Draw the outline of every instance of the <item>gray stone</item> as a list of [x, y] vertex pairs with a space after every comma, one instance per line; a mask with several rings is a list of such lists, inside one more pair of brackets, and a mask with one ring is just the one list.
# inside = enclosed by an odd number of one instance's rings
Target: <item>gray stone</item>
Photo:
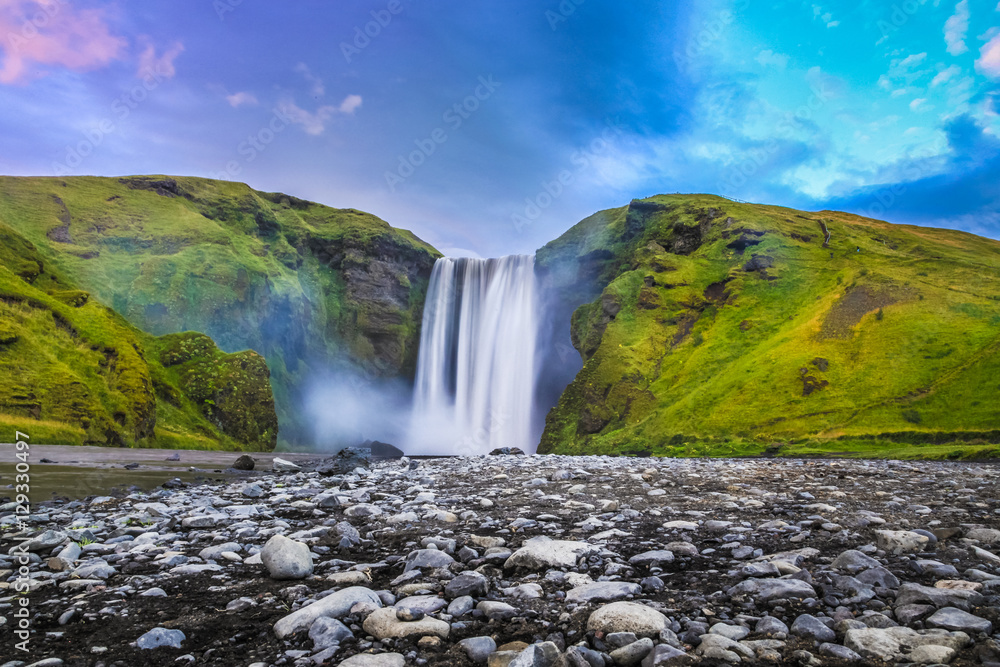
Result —
[[910, 531], [877, 530], [875, 533], [878, 547], [894, 554], [910, 553], [923, 551], [930, 541], [926, 536]]
[[305, 544], [288, 538], [282, 535], [274, 535], [267, 542], [261, 552], [261, 561], [267, 569], [271, 578], [280, 580], [293, 579], [302, 579], [312, 574], [313, 570], [313, 563], [309, 547]]
[[553, 540], [545, 536], [538, 536], [527, 541], [507, 559], [504, 568], [521, 568], [535, 570], [550, 568], [561, 568], [566, 569], [575, 567], [577, 560], [580, 556], [587, 556], [597, 553], [599, 547], [583, 542]]
[[748, 563], [741, 568], [740, 572], [743, 577], [778, 577], [781, 573], [777, 565], [771, 562], [755, 562], [753, 563]]
[[912, 561], [912, 565], [919, 574], [928, 574], [940, 579], [958, 577], [959, 574], [956, 568], [952, 565], [933, 560], [922, 559], [920, 560]]
[[976, 528], [968, 531], [965, 535], [966, 538], [978, 541], [988, 545], [1000, 542], [1000, 530], [988, 528]]
[[906, 657], [907, 661], [917, 664], [948, 664], [956, 655], [957, 651], [950, 647], [932, 644], [924, 644], [913, 648]]
[[436, 568], [447, 567], [455, 562], [454, 558], [448, 554], [437, 549], [421, 549], [410, 552], [407, 556], [405, 562], [404, 572], [416, 569], [432, 569]]
[[395, 607], [396, 618], [401, 621], [409, 622], [422, 620], [426, 615], [422, 610], [405, 607]]
[[442, 639], [447, 639], [451, 628], [448, 623], [429, 617], [413, 621], [403, 621], [397, 618], [396, 609], [392, 608], [380, 608], [370, 613], [363, 623], [364, 631], [380, 640], [391, 638], [401, 638], [415, 636], [436, 636]]
[[798, 579], [747, 579], [730, 589], [730, 595], [748, 595], [758, 602], [766, 602], [773, 599], [802, 599], [816, 596], [816, 591], [810, 584]]
[[839, 659], [854, 663], [860, 662], [862, 658], [858, 653], [844, 646], [833, 643], [822, 643], [818, 650], [820, 655]]
[[905, 604], [894, 607], [894, 618], [902, 625], [909, 625], [916, 621], [921, 619], [934, 612], [936, 608], [932, 605], [912, 604]]
[[90, 578], [107, 579], [116, 573], [116, 569], [103, 560], [97, 561], [85, 564], [77, 568], [71, 575], [77, 578], [86, 579]]
[[279, 457], [275, 457], [272, 461], [272, 470], [279, 472], [294, 472], [300, 470], [300, 466]]
[[722, 635], [714, 634], [701, 634], [701, 641], [696, 650], [699, 655], [712, 660], [721, 660], [726, 662], [735, 663], [741, 662], [743, 657], [752, 659], [756, 656], [753, 650], [741, 644]]
[[255, 468], [255, 460], [248, 455], [242, 455], [235, 460], [231, 467], [237, 470], [251, 471]]
[[662, 631], [669, 627], [667, 618], [661, 613], [647, 606], [631, 602], [615, 602], [604, 606], [592, 613], [588, 618], [587, 629], [606, 633], [617, 632], [634, 632], [637, 636], [656, 637]]
[[495, 652], [497, 648], [496, 642], [489, 636], [468, 638], [460, 641], [459, 645], [466, 653], [470, 660], [476, 663], [485, 663], [491, 653]]
[[567, 592], [566, 601], [579, 603], [594, 602], [610, 602], [624, 599], [630, 596], [636, 596], [642, 594], [642, 587], [635, 583], [615, 581], [617, 582], [599, 582], [576, 587]]
[[371, 654], [363, 653], [351, 657], [339, 663], [338, 667], [405, 667], [405, 659], [402, 654], [394, 653]]
[[787, 625], [779, 619], [771, 616], [763, 616], [757, 623], [755, 627], [755, 633], [771, 638], [784, 639], [789, 635], [789, 629]]
[[878, 628], [850, 629], [845, 633], [844, 645], [866, 659], [888, 662], [894, 660], [901, 655], [901, 646], [905, 642], [908, 646], [918, 635], [913, 629], [899, 627], [882, 629]]
[[262, 488], [257, 484], [252, 483], [244, 486], [241, 490], [241, 495], [248, 498], [260, 498], [264, 493]]
[[614, 664], [623, 667], [629, 667], [639, 663], [653, 650], [654, 646], [652, 639], [647, 637], [615, 650], [610, 654]]
[[445, 586], [445, 597], [450, 600], [466, 596], [483, 597], [489, 592], [489, 581], [485, 576], [477, 572], [468, 571], [460, 574], [450, 581]]
[[723, 636], [735, 641], [741, 640], [747, 637], [750, 633], [750, 629], [746, 627], [738, 625], [733, 625], [725, 623], [717, 623], [709, 629], [709, 634], [715, 634]]
[[505, 603], [494, 601], [482, 601], [476, 606], [477, 610], [481, 611], [485, 616], [491, 620], [505, 621], [517, 615], [517, 609], [514, 607]]
[[214, 564], [197, 564], [183, 565], [171, 568], [168, 573], [175, 575], [181, 575], [188, 576], [208, 572], [218, 572], [223, 570], [222, 565]]
[[658, 644], [645, 658], [641, 663], [641, 667], [673, 667], [690, 664], [694, 661], [694, 658], [678, 648], [665, 644]]
[[873, 586], [891, 589], [895, 589], [900, 586], [900, 582], [897, 577], [882, 566], [871, 568], [862, 572], [855, 577], [860, 582]]
[[881, 565], [878, 561], [857, 550], [848, 550], [843, 552], [831, 563], [830, 568], [843, 571], [853, 574]]
[[336, 592], [297, 610], [279, 620], [274, 626], [273, 630], [278, 638], [282, 639], [301, 630], [309, 629], [316, 620], [321, 617], [334, 618], [340, 618], [349, 614], [352, 607], [359, 602], [367, 603], [379, 609], [382, 605], [381, 600], [375, 592], [369, 589], [361, 587], [349, 587]]
[[139, 637], [136, 643], [137, 647], [145, 650], [154, 649], [160, 647], [181, 648], [181, 644], [186, 638], [185, 634], [179, 630], [156, 627]]
[[509, 663], [508, 667], [553, 667], [560, 654], [558, 647], [552, 642], [543, 642], [531, 645], [519, 652], [515, 658]]
[[447, 606], [447, 613], [454, 617], [459, 617], [473, 610], [475, 606], [475, 600], [470, 596], [464, 596], [455, 599]]
[[242, 550], [242, 548], [238, 543], [232, 542], [226, 542], [221, 544], [205, 548], [200, 551], [198, 555], [204, 560], [219, 560], [222, 556], [222, 552], [238, 552]]
[[383, 515], [382, 509], [375, 505], [366, 503], [363, 503], [354, 505], [344, 510], [344, 515], [350, 517], [358, 517], [356, 518], [379, 516]]
[[416, 595], [401, 599], [395, 605], [397, 609], [405, 608], [415, 611], [419, 611], [425, 614], [433, 614], [447, 606], [447, 601], [442, 598], [435, 595]]
[[226, 606], [226, 611], [240, 612], [245, 611], [254, 607], [258, 604], [251, 598], [244, 596], [230, 601]]
[[313, 642], [314, 646], [314, 650], [321, 650], [343, 642], [346, 639], [353, 637], [353, 633], [342, 623], [336, 619], [325, 617], [320, 617], [314, 621], [309, 630], [309, 637]]
[[802, 614], [795, 619], [790, 629], [791, 634], [801, 637], [812, 639], [818, 642], [832, 642], [836, 640], [836, 633], [816, 617], [809, 614]]
[[638, 554], [630, 558], [628, 562], [632, 565], [639, 565], [650, 566], [657, 565], [661, 563], [666, 563], [673, 562], [674, 558], [674, 554], [668, 550], [653, 550]]
[[8, 553], [11, 554], [22, 550], [32, 552], [49, 551], [69, 540], [69, 536], [61, 531], [47, 530], [42, 533], [24, 542], [9, 549]]
[[962, 610], [967, 611], [975, 605], [981, 604], [984, 599], [982, 595], [974, 591], [929, 587], [914, 583], [905, 583], [900, 586], [895, 603], [898, 606], [910, 604], [928, 603], [938, 607], [955, 607]]
[[992, 633], [992, 625], [990, 621], [953, 607], [945, 607], [938, 610], [924, 621], [927, 625], [953, 631], [963, 631], [969, 633]]
[[180, 525], [184, 528], [188, 528], [201, 529], [214, 527], [225, 524], [229, 519], [227, 515], [220, 513], [204, 514], [183, 518]]
[[607, 634], [604, 638], [605, 643], [609, 645], [613, 648], [620, 648], [637, 641], [639, 639], [633, 632], [615, 632]]

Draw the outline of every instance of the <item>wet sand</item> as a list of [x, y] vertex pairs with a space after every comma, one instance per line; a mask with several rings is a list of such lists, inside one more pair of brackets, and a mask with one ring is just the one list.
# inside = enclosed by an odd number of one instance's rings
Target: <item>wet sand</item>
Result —
[[[133, 485], [149, 491], [174, 477], [189, 482], [208, 480], [227, 480], [255, 475], [251, 473], [231, 470], [230, 465], [244, 453], [215, 451], [113, 448], [91, 446], [31, 445], [28, 451], [30, 498], [33, 503], [48, 500], [55, 495], [75, 499], [95, 495], [109, 495], [114, 488], [126, 488]], [[0, 496], [14, 497], [17, 453], [13, 443], [0, 444]], [[249, 454], [256, 462], [255, 471], [270, 471], [275, 457], [294, 462], [322, 459], [330, 454], [278, 452], [254, 452]], [[138, 464], [139, 468], [129, 469], [124, 467], [130, 464]], [[175, 455], [180, 458], [176, 461], [165, 460]]]

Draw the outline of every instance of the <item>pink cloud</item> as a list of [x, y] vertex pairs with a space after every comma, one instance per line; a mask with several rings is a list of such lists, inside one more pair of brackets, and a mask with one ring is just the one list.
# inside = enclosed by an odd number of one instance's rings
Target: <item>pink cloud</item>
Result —
[[0, 0], [0, 49], [2, 56], [0, 63], [0, 83], [9, 84], [22, 83], [45, 74], [37, 66], [63, 67], [75, 71], [86, 71], [102, 67], [119, 58], [127, 45], [126, 39], [111, 34], [102, 9], [74, 9], [68, 0]]
[[168, 79], [173, 77], [177, 73], [173, 61], [185, 50], [182, 43], [176, 42], [161, 55], [157, 57], [155, 47], [147, 37], [141, 37], [140, 40], [145, 46], [139, 57], [137, 76], [143, 79], [153, 76]]
[[976, 70], [988, 77], [996, 79], [1000, 79], [1000, 34], [997, 34], [986, 44], [981, 48], [980, 57], [976, 62]]

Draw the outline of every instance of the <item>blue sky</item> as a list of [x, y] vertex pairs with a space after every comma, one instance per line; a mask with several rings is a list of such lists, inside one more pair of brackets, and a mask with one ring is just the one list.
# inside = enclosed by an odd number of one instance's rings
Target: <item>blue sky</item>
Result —
[[0, 0], [0, 173], [26, 175], [163, 173], [227, 178], [337, 206], [363, 209], [414, 232], [441, 249], [491, 255], [532, 251], [592, 212], [662, 192], [705, 192], [808, 209], [838, 208], [893, 221], [951, 227], [1000, 238], [1000, 5], [991, 0], [832, 3], [741, 0], [696, 3], [508, 0], [502, 3], [402, 0], [279, 3], [260, 0], [175, 0], [169, 3]]

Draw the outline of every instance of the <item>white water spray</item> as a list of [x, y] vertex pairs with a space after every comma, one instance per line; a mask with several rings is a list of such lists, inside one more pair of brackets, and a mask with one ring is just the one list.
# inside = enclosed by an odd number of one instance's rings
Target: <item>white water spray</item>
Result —
[[433, 269], [424, 310], [415, 388], [414, 411], [408, 454], [428, 453], [472, 455], [486, 453], [497, 447], [519, 447], [528, 452], [533, 451], [532, 416], [536, 370], [536, 342], [538, 334], [538, 302], [533, 256], [515, 255], [496, 259], [440, 258]]

